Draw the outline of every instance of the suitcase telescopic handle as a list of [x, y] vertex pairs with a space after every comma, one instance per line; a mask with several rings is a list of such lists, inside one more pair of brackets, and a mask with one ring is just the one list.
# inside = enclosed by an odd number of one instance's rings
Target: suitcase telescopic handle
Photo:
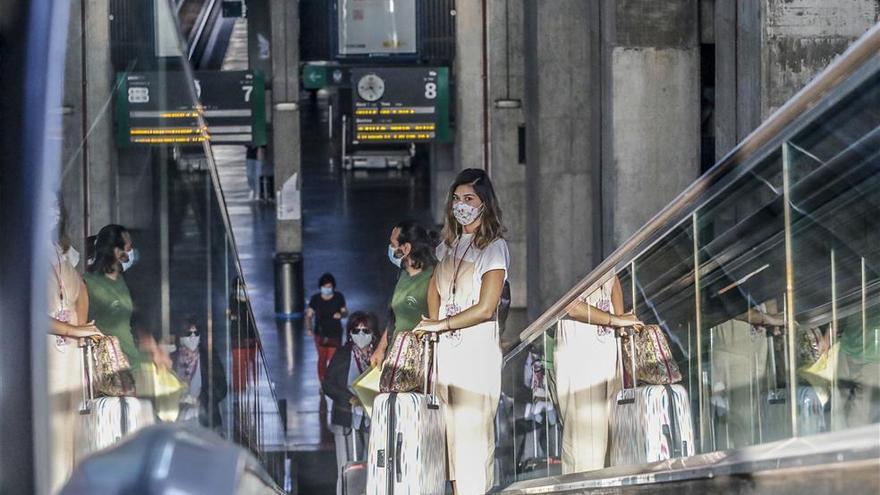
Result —
[[[637, 368], [635, 354], [634, 331], [633, 327], [621, 327], [615, 334], [617, 338], [619, 372], [621, 379], [621, 394], [619, 394], [617, 400], [618, 404], [622, 404], [631, 403], [635, 401], [634, 393], [626, 393], [627, 390], [635, 391], [638, 385], [636, 376], [637, 374]], [[628, 342], [630, 349], [630, 357], [631, 371], [632, 389], [626, 388], [625, 371], [623, 361], [626, 355], [623, 353], [622, 342], [625, 336], [629, 337]]]
[[90, 413], [90, 403], [94, 396], [94, 392], [92, 380], [93, 372], [93, 341], [89, 338], [85, 338], [80, 340], [80, 345], [82, 356], [82, 370], [81, 374], [82, 386], [82, 402], [80, 406], [79, 413], [85, 415]]
[[438, 333], [434, 332], [426, 333], [423, 343], [423, 390], [427, 397], [428, 409], [439, 409], [439, 402], [436, 396], [436, 379], [437, 369], [436, 346], [439, 339]]

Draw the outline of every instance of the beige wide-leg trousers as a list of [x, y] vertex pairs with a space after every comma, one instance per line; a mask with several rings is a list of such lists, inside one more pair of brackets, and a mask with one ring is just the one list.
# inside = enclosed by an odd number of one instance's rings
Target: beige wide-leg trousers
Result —
[[447, 442], [450, 479], [455, 481], [459, 495], [479, 495], [488, 492], [493, 485], [495, 440], [494, 421], [501, 390], [501, 357], [496, 322], [488, 322], [440, 337], [437, 347], [437, 364], [438, 368], [437, 393], [447, 405]]

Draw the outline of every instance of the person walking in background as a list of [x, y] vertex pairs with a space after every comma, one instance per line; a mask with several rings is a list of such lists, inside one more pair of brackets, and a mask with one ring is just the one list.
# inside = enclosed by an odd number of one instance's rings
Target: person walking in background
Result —
[[[342, 320], [347, 314], [346, 302], [344, 295], [336, 290], [336, 281], [333, 275], [325, 272], [318, 280], [319, 292], [311, 297], [305, 313], [305, 323], [308, 334], [314, 337], [318, 355], [317, 367], [319, 380], [323, 384], [329, 363], [337, 349], [341, 345], [342, 335]], [[323, 391], [321, 399], [323, 405]]]
[[449, 471], [455, 493], [463, 495], [483, 494], [489, 491], [493, 483], [495, 439], [494, 420], [501, 389], [501, 354], [496, 314], [510, 262], [507, 244], [502, 236], [503, 230], [501, 211], [494, 189], [486, 172], [479, 169], [466, 169], [457, 176], [450, 188], [446, 206], [442, 240], [436, 251], [439, 262], [429, 283], [428, 300], [430, 318], [423, 320], [415, 330], [421, 332], [444, 332], [437, 343], [438, 393], [448, 406], [446, 419]]
[[346, 330], [348, 338], [346, 344], [339, 348], [330, 362], [322, 388], [324, 392], [333, 402], [331, 417], [331, 429], [334, 435], [338, 469], [337, 494], [342, 495], [342, 480], [343, 468], [347, 463], [364, 460], [369, 431], [370, 421], [357, 397], [350, 390], [354, 380], [369, 368], [370, 360], [378, 341], [378, 319], [373, 313], [357, 311], [349, 317]]
[[251, 145], [246, 147], [246, 173], [248, 185], [250, 190], [249, 195], [249, 200], [256, 200], [260, 199], [260, 181], [262, 173], [262, 166], [264, 158], [264, 147], [259, 147]]
[[427, 295], [429, 282], [433, 274], [436, 259], [434, 251], [435, 245], [428, 231], [415, 221], [408, 220], [399, 223], [392, 229], [388, 250], [389, 260], [400, 270], [399, 277], [392, 296], [390, 306], [392, 317], [387, 329], [383, 334], [371, 359], [371, 365], [375, 367], [380, 366], [389, 347], [398, 333], [414, 329], [428, 312]]

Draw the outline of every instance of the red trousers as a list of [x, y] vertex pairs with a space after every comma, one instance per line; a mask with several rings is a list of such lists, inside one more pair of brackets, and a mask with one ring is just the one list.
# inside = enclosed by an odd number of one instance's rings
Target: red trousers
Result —
[[329, 364], [337, 349], [337, 347], [320, 345], [320, 337], [316, 336], [315, 338], [315, 342], [318, 355], [318, 360], [317, 364], [319, 381], [323, 383]]

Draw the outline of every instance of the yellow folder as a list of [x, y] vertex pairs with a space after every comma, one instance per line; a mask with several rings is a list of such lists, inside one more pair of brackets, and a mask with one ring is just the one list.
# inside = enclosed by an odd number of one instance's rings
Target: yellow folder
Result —
[[355, 379], [352, 383], [351, 388], [362, 404], [368, 416], [372, 416], [372, 407], [374, 399], [379, 393], [379, 386], [381, 373], [381, 369], [377, 367], [371, 367]]

